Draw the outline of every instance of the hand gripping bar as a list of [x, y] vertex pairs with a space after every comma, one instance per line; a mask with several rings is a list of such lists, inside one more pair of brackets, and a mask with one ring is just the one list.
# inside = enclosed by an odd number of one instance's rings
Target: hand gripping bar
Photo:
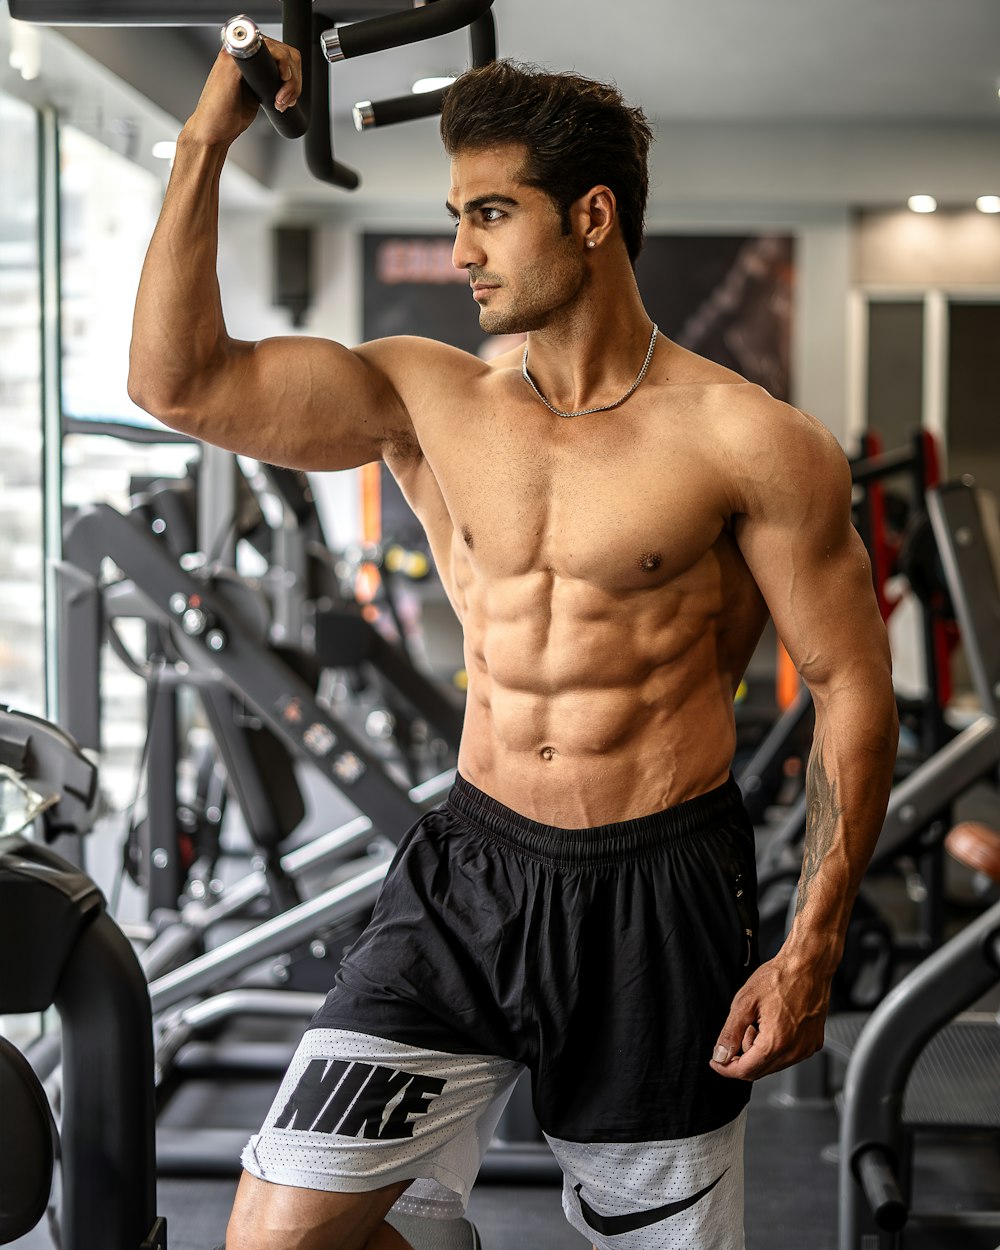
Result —
[[361, 181], [356, 171], [336, 160], [333, 154], [329, 94], [329, 67], [320, 49], [318, 38], [330, 19], [312, 13], [311, 0], [283, 0], [282, 9], [283, 22], [282, 41], [299, 51], [302, 68], [302, 92], [296, 105], [282, 113], [274, 107], [274, 99], [282, 84], [279, 70], [256, 24], [247, 16], [238, 16], [227, 22], [222, 31], [223, 45], [235, 61], [247, 85], [260, 102], [265, 114], [277, 132], [287, 139], [305, 136], [307, 165], [315, 178], [349, 190], [357, 189]]

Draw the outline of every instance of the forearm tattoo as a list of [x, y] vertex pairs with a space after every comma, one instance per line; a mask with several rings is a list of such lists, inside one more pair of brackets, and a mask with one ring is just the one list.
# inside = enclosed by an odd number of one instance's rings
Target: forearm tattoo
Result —
[[798, 890], [797, 913], [807, 905], [811, 885], [833, 843], [842, 809], [838, 799], [836, 781], [828, 775], [822, 759], [822, 739], [814, 743], [806, 772], [807, 817], [802, 870]]

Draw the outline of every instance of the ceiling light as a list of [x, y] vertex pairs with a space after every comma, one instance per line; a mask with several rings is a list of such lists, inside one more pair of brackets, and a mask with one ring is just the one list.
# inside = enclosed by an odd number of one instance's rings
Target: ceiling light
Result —
[[176, 146], [176, 141], [157, 141], [152, 148], [152, 154], [155, 158], [169, 160], [173, 160], [175, 156]]
[[976, 207], [981, 213], [994, 214], [1000, 213], [1000, 196], [994, 195], [985, 195], [977, 198], [976, 203]]
[[934, 213], [937, 209], [937, 202], [933, 196], [922, 194], [910, 196], [908, 202], [908, 206], [911, 211], [918, 213]]
[[422, 78], [413, 83], [412, 90], [413, 94], [421, 94], [448, 87], [453, 84], [456, 79], [456, 75], [447, 75], [445, 76], [435, 76]]

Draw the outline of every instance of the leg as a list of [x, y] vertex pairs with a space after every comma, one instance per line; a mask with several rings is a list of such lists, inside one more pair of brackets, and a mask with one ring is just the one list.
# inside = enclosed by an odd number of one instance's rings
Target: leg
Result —
[[407, 1242], [394, 1230], [383, 1222], [385, 1215], [409, 1184], [407, 1180], [378, 1190], [359, 1193], [338, 1193], [271, 1184], [243, 1172], [227, 1231], [225, 1250], [409, 1250]]

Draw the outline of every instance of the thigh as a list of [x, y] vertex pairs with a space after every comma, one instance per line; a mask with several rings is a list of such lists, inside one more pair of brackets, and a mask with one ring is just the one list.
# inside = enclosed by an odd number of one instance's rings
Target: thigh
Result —
[[[335, 1193], [269, 1183], [244, 1172], [239, 1185], [227, 1232], [225, 1250], [327, 1250], [334, 1244], [341, 1250], [363, 1250], [409, 1182], [405, 1181], [367, 1193]], [[387, 1249], [394, 1243], [386, 1242]]]

